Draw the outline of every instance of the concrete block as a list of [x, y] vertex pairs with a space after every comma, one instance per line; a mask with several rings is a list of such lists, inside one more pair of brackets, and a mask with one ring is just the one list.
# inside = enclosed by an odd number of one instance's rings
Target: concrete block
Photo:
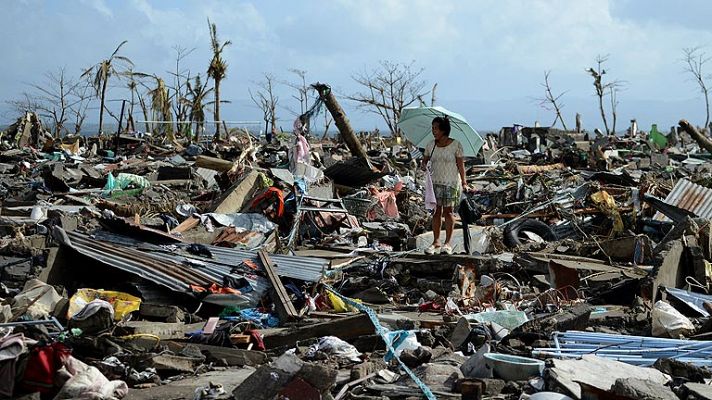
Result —
[[233, 390], [232, 394], [235, 399], [272, 400], [282, 388], [292, 379], [293, 375], [277, 368], [266, 366], [262, 366], [247, 378], [237, 387]]
[[617, 395], [624, 396], [634, 399], [641, 400], [678, 400], [678, 397], [667, 387], [659, 383], [647, 380], [636, 378], [620, 378], [622, 379], [617, 379], [611, 389], [612, 393]]
[[149, 361], [148, 364], [160, 372], [174, 372], [179, 373], [184, 372], [189, 373], [193, 373], [197, 367], [203, 363], [204, 358], [177, 356], [175, 355], [163, 354], [152, 357]]

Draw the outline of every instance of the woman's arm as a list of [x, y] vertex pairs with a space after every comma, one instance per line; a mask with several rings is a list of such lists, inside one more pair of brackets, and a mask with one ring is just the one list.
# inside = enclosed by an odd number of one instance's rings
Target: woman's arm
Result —
[[464, 158], [460, 157], [456, 157], [456, 162], [459, 173], [461, 179], [461, 183], [463, 188], [467, 186], [466, 176], [465, 175]]
[[426, 171], [428, 162], [429, 162], [432, 157], [432, 156], [434, 149], [435, 144], [436, 143], [432, 142], [426, 146], [425, 151], [423, 155], [421, 166], [421, 170]]

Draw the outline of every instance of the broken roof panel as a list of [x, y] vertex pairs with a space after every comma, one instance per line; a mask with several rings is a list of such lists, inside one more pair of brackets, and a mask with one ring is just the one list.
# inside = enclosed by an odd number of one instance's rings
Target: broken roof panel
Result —
[[[93, 239], [86, 235], [74, 232], [63, 234], [63, 230], [57, 228], [55, 236], [61, 244], [76, 251], [81, 254], [108, 266], [119, 269], [165, 287], [173, 291], [185, 293], [190, 292], [190, 284], [204, 283], [208, 281], [203, 276], [201, 282], [188, 278], [184, 271], [178, 272], [181, 266], [173, 263], [168, 263], [164, 260], [158, 260], [136, 249]], [[190, 283], [185, 281], [190, 279]]]
[[[256, 274], [242, 274], [233, 268], [248, 261], [260, 266], [258, 253], [253, 251], [245, 251], [214, 246], [208, 246], [213, 256], [211, 259], [176, 250], [176, 246], [183, 251], [187, 245], [160, 246], [139, 242], [132, 238], [101, 231], [92, 236], [74, 232], [63, 234], [64, 230], [57, 229], [63, 233], [55, 234], [60, 243], [107, 266], [119, 269], [174, 291], [188, 294], [192, 292], [191, 285], [206, 287], [214, 283], [220, 286], [224, 285], [225, 278], [244, 279], [252, 289], [237, 295], [237, 299], [245, 304], [256, 305], [269, 286], [269, 282], [263, 277]], [[329, 263], [326, 259], [285, 255], [272, 255], [277, 273], [281, 276], [307, 281], [318, 282]]]
[[[707, 219], [712, 218], [712, 190], [693, 183], [685, 179], [680, 179], [672, 190], [665, 199], [664, 202], [671, 205], [690, 211], [697, 215], [698, 217]], [[654, 220], [664, 222], [671, 222], [670, 218], [657, 211], [653, 218]]]

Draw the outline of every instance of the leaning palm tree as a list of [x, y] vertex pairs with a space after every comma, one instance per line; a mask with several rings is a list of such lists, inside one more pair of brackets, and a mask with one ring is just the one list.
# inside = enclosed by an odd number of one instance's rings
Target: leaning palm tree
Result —
[[187, 83], [187, 96], [180, 99], [180, 102], [186, 105], [190, 110], [190, 118], [195, 124], [195, 136], [199, 137], [204, 130], [205, 122], [205, 105], [213, 102], [206, 103], [205, 101], [208, 95], [214, 88], [207, 88], [208, 82], [202, 82], [200, 75], [197, 75], [194, 79], [193, 84], [189, 80]]
[[208, 19], [211, 41], [211, 46], [213, 54], [209, 67], [207, 71], [208, 76], [212, 78], [214, 82], [214, 119], [216, 127], [215, 136], [214, 135], [215, 140], [219, 140], [220, 136], [220, 83], [226, 76], [227, 64], [222, 57], [222, 53], [225, 47], [231, 44], [231, 41], [226, 41], [221, 44], [218, 39], [217, 34], [216, 25]]
[[118, 67], [132, 67], [133, 63], [129, 58], [117, 54], [120, 49], [127, 41], [125, 40], [119, 44], [110, 57], [102, 61], [87, 69], [81, 76], [83, 78], [92, 76], [91, 82], [97, 96], [100, 100], [99, 125], [99, 133], [103, 133], [103, 120], [105, 105], [105, 97], [109, 78], [115, 74], [120, 74]]

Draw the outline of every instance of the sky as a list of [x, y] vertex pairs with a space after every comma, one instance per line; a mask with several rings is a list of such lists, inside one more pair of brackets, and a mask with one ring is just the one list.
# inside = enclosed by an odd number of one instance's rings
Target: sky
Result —
[[[550, 71], [550, 83], [555, 94], [564, 93], [561, 99], [566, 125], [573, 127], [575, 113], [580, 112], [586, 129], [603, 128], [591, 79], [585, 69], [594, 66], [597, 55], [607, 55], [605, 79], [623, 82], [618, 97], [618, 129], [624, 129], [634, 117], [642, 129], [656, 123], [665, 130], [682, 118], [703, 125], [706, 108], [699, 88], [684, 69], [683, 48], [697, 47], [712, 56], [711, 2], [703, 0], [670, 1], [596, 0], [473, 0], [469, 1], [383, 0], [220, 1], [76, 0], [0, 0], [0, 56], [0, 125], [16, 118], [6, 102], [32, 90], [30, 85], [43, 82], [43, 74], [65, 68], [67, 75], [76, 78], [87, 68], [108, 57], [120, 42], [128, 40], [119, 53], [133, 60], [135, 70], [170, 78], [169, 72], [175, 69], [175, 46], [193, 50], [181, 65], [193, 75], [206, 72], [211, 53], [207, 17], [217, 25], [219, 39], [233, 42], [223, 54], [228, 64], [227, 77], [221, 87], [222, 98], [232, 102], [221, 107], [223, 120], [260, 120], [262, 112], [250, 102], [248, 88], [253, 90], [266, 72], [283, 82], [296, 80], [290, 69], [306, 70], [308, 83], [328, 82], [340, 97], [360, 91], [352, 76], [374, 69], [382, 59], [422, 67], [422, 77], [430, 87], [437, 82], [437, 104], [463, 114], [475, 128], [485, 132], [514, 124], [550, 126], [555, 115], [540, 106], [544, 71]], [[377, 115], [356, 108], [354, 103], [339, 97], [355, 129], [386, 128]], [[294, 90], [280, 83], [276, 90], [281, 103], [277, 113], [284, 128], [291, 126]], [[121, 89], [111, 87], [107, 98], [114, 100], [128, 97]], [[121, 103], [112, 100], [108, 105], [117, 113]], [[704, 72], [712, 75], [712, 61]]]

